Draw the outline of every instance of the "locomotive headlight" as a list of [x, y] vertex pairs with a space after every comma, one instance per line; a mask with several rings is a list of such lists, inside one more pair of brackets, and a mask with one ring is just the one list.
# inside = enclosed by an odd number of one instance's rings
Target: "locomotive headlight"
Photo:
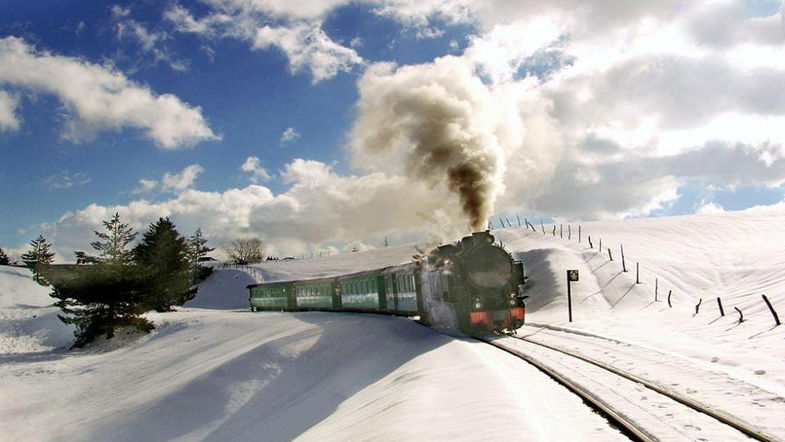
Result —
[[478, 310], [481, 309], [482, 309], [483, 305], [481, 298], [479, 296], [475, 296], [473, 299], [474, 304], [474, 308]]
[[514, 306], [517, 304], [515, 299], [510, 299], [509, 301], [509, 305]]

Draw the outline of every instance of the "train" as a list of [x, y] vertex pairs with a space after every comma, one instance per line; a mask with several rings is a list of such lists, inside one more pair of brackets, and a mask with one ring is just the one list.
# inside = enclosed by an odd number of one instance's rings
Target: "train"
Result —
[[454, 329], [469, 335], [483, 335], [495, 332], [512, 333], [523, 325], [525, 320], [526, 280], [523, 263], [514, 259], [495, 239], [489, 231], [472, 233], [455, 243], [442, 245], [425, 254], [413, 256], [412, 261], [405, 264], [337, 276], [300, 280], [253, 284], [247, 286], [251, 311], [323, 311], [375, 313], [419, 318], [425, 324]]

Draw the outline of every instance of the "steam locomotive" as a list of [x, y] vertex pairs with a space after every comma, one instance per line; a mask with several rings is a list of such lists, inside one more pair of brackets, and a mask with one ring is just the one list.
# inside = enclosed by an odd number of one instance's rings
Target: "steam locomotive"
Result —
[[499, 245], [494, 244], [494, 238], [488, 231], [471, 234], [457, 243], [440, 246], [424, 256], [416, 256], [411, 263], [374, 270], [326, 278], [247, 285], [251, 311], [306, 311], [311, 310], [377, 313], [413, 317], [418, 316], [422, 322], [474, 335], [505, 331], [512, 332], [523, 325], [525, 318], [524, 267]]

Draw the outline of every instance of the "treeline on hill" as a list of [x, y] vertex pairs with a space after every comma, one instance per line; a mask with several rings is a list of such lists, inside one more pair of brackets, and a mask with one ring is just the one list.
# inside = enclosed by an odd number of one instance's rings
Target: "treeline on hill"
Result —
[[196, 294], [196, 283], [208, 276], [212, 269], [200, 266], [199, 260], [212, 250], [199, 229], [188, 239], [181, 236], [168, 218], [160, 218], [149, 226], [136, 247], [130, 248], [137, 235], [129, 225], [121, 222], [119, 214], [115, 214], [111, 219], [103, 222], [104, 230], [94, 232], [97, 239], [90, 244], [97, 254], [93, 257], [82, 251], [76, 251], [77, 266], [50, 266], [54, 254], [49, 251], [51, 245], [41, 236], [31, 242], [32, 249], [21, 258], [33, 269], [36, 280], [43, 284], [51, 283], [53, 287], [51, 296], [57, 299], [55, 304], [64, 313], [58, 316], [63, 323], [76, 325], [74, 347], [81, 347], [102, 334], [111, 339], [118, 327], [131, 326], [143, 331], [150, 331], [154, 325], [140, 315], [149, 310], [161, 312], [170, 311], [175, 305], [181, 305]]

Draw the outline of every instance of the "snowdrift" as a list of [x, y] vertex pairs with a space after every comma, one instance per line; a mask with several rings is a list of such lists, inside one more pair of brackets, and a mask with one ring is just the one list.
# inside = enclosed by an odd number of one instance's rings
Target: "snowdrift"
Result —
[[[572, 286], [574, 321], [571, 327], [611, 336], [694, 359], [785, 395], [785, 345], [785, 326], [778, 327], [760, 295], [765, 294], [785, 320], [785, 208], [717, 214], [581, 223], [581, 243], [577, 242], [578, 223], [571, 224], [572, 238], [568, 239], [566, 224], [563, 238], [549, 226], [545, 225], [545, 234], [520, 227], [497, 230], [495, 234], [525, 265], [532, 282], [528, 293], [531, 297], [527, 305], [527, 322], [568, 326], [566, 269], [579, 269], [581, 280]], [[720, 316], [716, 297], [722, 300], [725, 316]], [[621, 248], [623, 244], [627, 273], [622, 270]], [[739, 323], [735, 306], [743, 312], [745, 322]], [[640, 263], [640, 284], [636, 284], [636, 263]], [[670, 291], [672, 308], [666, 302]], [[613, 261], [609, 259], [608, 248], [612, 251]], [[587, 243], [590, 235], [594, 248]], [[600, 238], [603, 250], [599, 251]]]
[[185, 307], [210, 309], [227, 310], [239, 309], [246, 310], [249, 308], [247, 285], [257, 283], [248, 273], [240, 270], [230, 269], [220, 269], [216, 268], [210, 276], [203, 282], [199, 285], [196, 296], [191, 300], [185, 303]]
[[51, 287], [44, 287], [35, 282], [29, 269], [20, 267], [0, 266], [0, 355], [31, 354], [40, 353], [69, 347], [73, 342], [73, 327], [64, 325], [57, 317], [58, 309], [52, 306], [54, 299], [50, 297]]
[[363, 252], [349, 253], [327, 257], [304, 260], [284, 261], [268, 261], [252, 266], [261, 272], [265, 282], [273, 282], [300, 279], [310, 279], [334, 276], [376, 269], [403, 264], [412, 261], [414, 255], [422, 254], [422, 250], [427, 251], [427, 248], [410, 245], [382, 248]]

